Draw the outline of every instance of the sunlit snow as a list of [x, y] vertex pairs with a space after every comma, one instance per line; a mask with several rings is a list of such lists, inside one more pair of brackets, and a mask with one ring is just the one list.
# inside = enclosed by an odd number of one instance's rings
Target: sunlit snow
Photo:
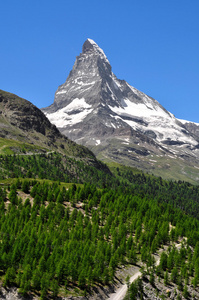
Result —
[[182, 124], [191, 123], [196, 125], [199, 126], [199, 123], [189, 121], [181, 119], [178, 119]]
[[[114, 107], [109, 105], [109, 108], [119, 116], [115, 116], [116, 119], [120, 118], [130, 126], [135, 129], [140, 129], [143, 133], [147, 130], [151, 130], [156, 133], [158, 141], [168, 139], [180, 141], [187, 143], [198, 144], [192, 137], [186, 135], [181, 131], [181, 127], [177, 124], [174, 116], [163, 109], [157, 104], [153, 101], [147, 96], [145, 94], [144, 103], [135, 103], [126, 98], [121, 100], [122, 106], [119, 107], [115, 106]], [[140, 124], [132, 120], [127, 120], [122, 118], [126, 116], [127, 117], [136, 117], [144, 121], [149, 125], [145, 126]]]
[[68, 92], [66, 90], [62, 90], [55, 93], [58, 94], [64, 94]]
[[[176, 119], [174, 115], [165, 110], [158, 102], [130, 85], [126, 82], [120, 81], [111, 71], [107, 73], [109, 80], [101, 81], [101, 75], [96, 64], [96, 57], [101, 59], [101, 65], [104, 66], [109, 62], [104, 52], [91, 38], [87, 41], [92, 45], [90, 52], [86, 52], [79, 56], [75, 64], [74, 73], [63, 86], [60, 86], [57, 92], [58, 98], [65, 98], [72, 102], [65, 107], [53, 113], [46, 114], [50, 121], [58, 127], [62, 128], [67, 126], [71, 126], [81, 122], [91, 113], [93, 118], [100, 112], [102, 107], [105, 111], [108, 105], [110, 110], [106, 111], [110, 114], [101, 121], [108, 127], [119, 128], [124, 126], [124, 122], [134, 129], [142, 133], [155, 138], [159, 143], [163, 142], [165, 147], [167, 147], [165, 141], [171, 141], [182, 142], [185, 144], [197, 145], [197, 141], [191, 136], [186, 131], [179, 122], [183, 124], [191, 122], [183, 120]], [[94, 106], [88, 104], [85, 99], [93, 97], [95, 86], [98, 93], [99, 86], [107, 97], [107, 103], [105, 97], [101, 103], [100, 110]], [[123, 138], [123, 144], [128, 144], [131, 140]], [[94, 141], [98, 146], [102, 141], [94, 139]], [[184, 145], [180, 146], [180, 142], [178, 148], [187, 147]], [[72, 99], [78, 97], [79, 94], [79, 98]], [[91, 55], [91, 64], [90, 62]]]
[[[58, 127], [64, 127], [68, 125], [72, 125], [76, 124], [80, 122], [93, 110], [90, 105], [86, 102], [84, 98], [80, 99], [76, 98], [70, 104], [63, 108], [53, 113], [49, 114], [47, 114], [48, 119], [54, 124]], [[74, 114], [72, 113], [74, 110]]]

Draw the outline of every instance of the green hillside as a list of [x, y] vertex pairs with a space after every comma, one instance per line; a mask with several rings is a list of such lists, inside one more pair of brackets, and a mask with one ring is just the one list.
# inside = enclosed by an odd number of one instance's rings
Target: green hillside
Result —
[[[160, 299], [168, 298], [168, 286], [173, 289], [173, 296], [186, 298], [195, 293], [199, 295], [199, 186], [180, 180], [167, 180], [144, 173], [138, 169], [112, 163], [107, 165], [99, 161], [92, 152], [62, 136], [55, 126], [49, 123], [44, 114], [27, 101], [9, 93], [0, 91], [0, 124], [1, 128], [0, 135], [0, 287], [5, 290], [15, 286], [21, 296], [30, 296], [34, 299], [62, 299], [68, 297], [84, 296], [88, 299], [94, 297], [102, 290], [107, 291], [120, 282], [126, 283], [125, 270], [136, 268], [142, 271], [141, 278], [129, 285], [128, 299], [143, 299], [143, 294], [151, 300], [160, 289], [159, 284], [164, 288]], [[147, 296], [147, 284], [149, 284], [154, 294]], [[160, 255], [160, 265], [155, 265], [155, 259]]]
[[[92, 295], [95, 288], [111, 285], [115, 281], [118, 268], [125, 268], [135, 264], [153, 265], [153, 255], [162, 247], [166, 245], [174, 247], [175, 243], [186, 237], [183, 264], [172, 264], [168, 267], [163, 265], [154, 271], [154, 276], [164, 276], [166, 270], [170, 275], [177, 269], [178, 273], [183, 273], [182, 268], [188, 269], [180, 278], [184, 287], [187, 276], [197, 289], [198, 281], [198, 260], [197, 243], [199, 238], [198, 203], [199, 187], [183, 182], [172, 182], [123, 167], [117, 167], [115, 175], [108, 174], [105, 183], [102, 179], [104, 175], [103, 171], [91, 172], [86, 166], [78, 165], [56, 153], [45, 155], [5, 155], [0, 157], [2, 185], [0, 192], [0, 234], [1, 238], [0, 251], [0, 264], [2, 285], [6, 287], [16, 285], [22, 295], [30, 294], [39, 295], [41, 299], [61, 297], [69, 295]], [[66, 181], [65, 185], [59, 181]], [[181, 253], [176, 252], [175, 257]], [[191, 264], [192, 268], [187, 268]], [[70, 185], [66, 184], [73, 181]]]

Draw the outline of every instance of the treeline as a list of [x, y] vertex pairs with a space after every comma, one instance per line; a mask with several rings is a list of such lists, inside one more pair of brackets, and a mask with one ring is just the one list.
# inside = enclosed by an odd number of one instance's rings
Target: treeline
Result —
[[118, 168], [114, 175], [108, 171], [108, 167], [101, 170], [77, 160], [71, 158], [57, 153], [49, 153], [51, 154], [29, 155], [10, 155], [0, 156], [0, 162], [1, 166], [0, 171], [0, 179], [11, 178], [32, 178], [47, 179], [55, 181], [59, 181], [75, 183], [82, 183], [87, 182], [95, 185], [101, 188], [107, 187], [114, 190], [120, 186], [125, 188], [130, 187], [132, 194], [153, 199], [161, 203], [165, 202], [177, 208], [179, 208], [186, 213], [199, 219], [199, 186], [193, 185], [187, 182], [177, 181], [168, 181], [158, 177], [141, 173], [136, 174], [129, 168]]
[[106, 187], [104, 186], [115, 187], [120, 184], [119, 180], [115, 179], [107, 167], [104, 167], [104, 170], [100, 170], [81, 161], [53, 152], [55, 153], [32, 155], [0, 155], [0, 179], [11, 178], [32, 178], [47, 179], [55, 181], [71, 182], [76, 183], [82, 183], [87, 182], [92, 183], [100, 187]]
[[[152, 255], [162, 245], [176, 241], [181, 237], [187, 236], [187, 245], [193, 249], [198, 260], [197, 243], [199, 239], [199, 221], [182, 213], [182, 211], [171, 206], [166, 203], [160, 203], [144, 196], [139, 195], [128, 188], [106, 189], [98, 189], [95, 185], [87, 184], [77, 187], [74, 183], [70, 189], [61, 188], [58, 183], [50, 184], [45, 182], [40, 183], [35, 180], [18, 181], [8, 190], [0, 189], [0, 270], [4, 286], [17, 285], [21, 293], [25, 294], [30, 291], [39, 293], [43, 299], [48, 295], [55, 297], [59, 294], [64, 295], [72, 287], [77, 286], [87, 293], [96, 283], [108, 284], [113, 281], [117, 266], [136, 263], [140, 259], [149, 266], [155, 264]], [[197, 264], [192, 259], [192, 277], [197, 278]], [[28, 194], [24, 202], [18, 195], [19, 189]], [[165, 267], [161, 259], [161, 267]]]
[[179, 208], [186, 213], [195, 217], [199, 219], [199, 185], [193, 185], [187, 182], [182, 181], [178, 181], [164, 180], [160, 177], [156, 177], [152, 175], [149, 175], [142, 173], [135, 174], [133, 171], [128, 168], [123, 167], [122, 171], [118, 168], [115, 174], [117, 178], [119, 178], [122, 183], [126, 185], [130, 185], [133, 193], [145, 197], [154, 199], [161, 203], [161, 202], [165, 202], [177, 208]]

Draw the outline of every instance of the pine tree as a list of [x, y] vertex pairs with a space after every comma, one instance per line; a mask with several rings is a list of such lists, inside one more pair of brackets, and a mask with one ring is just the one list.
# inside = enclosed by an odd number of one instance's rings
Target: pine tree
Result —
[[185, 285], [183, 291], [183, 295], [185, 299], [188, 299], [189, 298], [189, 294], [188, 290], [187, 285]]
[[32, 285], [35, 290], [39, 290], [40, 289], [41, 273], [38, 269], [36, 269], [33, 271], [32, 278]]
[[54, 279], [52, 282], [51, 287], [53, 293], [53, 297], [56, 298], [58, 294], [59, 290], [59, 286], [57, 280]]
[[22, 184], [22, 191], [27, 194], [28, 192], [29, 194], [30, 182], [25, 179]]
[[164, 284], [167, 285], [169, 284], [169, 275], [167, 269], [164, 275]]
[[5, 287], [10, 285], [14, 283], [16, 275], [15, 269], [12, 267], [11, 267], [7, 269], [4, 280], [3, 285]]

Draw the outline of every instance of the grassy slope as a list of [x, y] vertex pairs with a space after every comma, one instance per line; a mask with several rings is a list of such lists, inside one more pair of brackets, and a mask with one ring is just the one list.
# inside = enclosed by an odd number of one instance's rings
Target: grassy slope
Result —
[[95, 152], [95, 148], [92, 148], [97, 158], [103, 161], [109, 165], [113, 164], [126, 165], [124, 166], [135, 168], [143, 171], [146, 173], [152, 174], [156, 176], [160, 176], [165, 179], [172, 180], [180, 180], [189, 182], [192, 184], [199, 184], [199, 169], [195, 166], [193, 162], [192, 163], [182, 158], [176, 158], [163, 155], [155, 155], [142, 156], [138, 154], [124, 155], [120, 154], [119, 156], [117, 155], [114, 156], [107, 148], [105, 151]]

